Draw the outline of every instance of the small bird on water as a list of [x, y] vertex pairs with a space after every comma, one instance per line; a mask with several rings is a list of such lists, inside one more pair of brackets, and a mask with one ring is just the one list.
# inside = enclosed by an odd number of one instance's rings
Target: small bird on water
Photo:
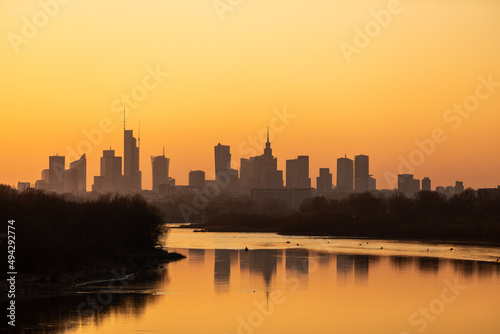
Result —
[[245, 248], [245, 252], [248, 252], [249, 250], [246, 246]]

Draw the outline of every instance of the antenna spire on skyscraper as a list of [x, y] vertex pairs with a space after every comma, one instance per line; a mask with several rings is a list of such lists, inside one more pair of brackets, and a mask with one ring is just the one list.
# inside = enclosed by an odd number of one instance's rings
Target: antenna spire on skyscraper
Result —
[[269, 127], [267, 127], [267, 143], [269, 143]]
[[126, 116], [125, 105], [124, 107], [124, 117], [123, 121], [124, 127], [124, 131], [126, 129], [125, 124], [125, 114]]

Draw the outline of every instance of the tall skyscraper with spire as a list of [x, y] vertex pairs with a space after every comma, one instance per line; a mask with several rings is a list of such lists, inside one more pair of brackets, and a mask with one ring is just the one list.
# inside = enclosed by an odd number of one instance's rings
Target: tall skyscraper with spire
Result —
[[265, 143], [264, 154], [259, 156], [253, 157], [246, 159], [242, 158], [240, 166], [240, 177], [241, 185], [245, 187], [249, 190], [258, 188], [267, 189], [279, 189], [283, 188], [283, 172], [277, 169], [277, 159], [272, 154], [271, 144], [269, 138], [269, 129], [268, 127], [267, 136], [267, 142]]

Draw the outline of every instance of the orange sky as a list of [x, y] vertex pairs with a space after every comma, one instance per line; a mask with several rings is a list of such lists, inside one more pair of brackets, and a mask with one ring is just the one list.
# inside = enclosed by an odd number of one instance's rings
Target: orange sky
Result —
[[[447, 114], [446, 110], [475, 96], [480, 77], [500, 82], [500, 2], [491, 0], [479, 1], [402, 1], [395, 8], [390, 1], [346, 0], [283, 1], [263, 0], [244, 1], [223, 13], [217, 13], [212, 1], [120, 0], [57, 1], [5, 0], [0, 3], [0, 81], [2, 121], [0, 127], [0, 183], [12, 184], [39, 179], [41, 170], [48, 167], [48, 155], [67, 155], [68, 147], [78, 151], [87, 139], [82, 132], [98, 129], [101, 121], [108, 119], [114, 129], [86, 149], [88, 160], [88, 190], [98, 172], [101, 151], [111, 145], [121, 157], [123, 153], [122, 119], [115, 110], [122, 106], [119, 100], [122, 94], [140, 93], [145, 78], [155, 67], [170, 74], [158, 83], [148, 79], [145, 84], [152, 90], [130, 112], [127, 122], [136, 132], [141, 121], [141, 166], [144, 188], [151, 189], [151, 155], [160, 155], [164, 145], [171, 160], [171, 174], [179, 184], [187, 183], [188, 171], [198, 169], [213, 172], [213, 146], [219, 142], [230, 146], [234, 161], [243, 156], [249, 138], [268, 126], [275, 115], [272, 111], [285, 109], [296, 117], [272, 138], [272, 147], [280, 168], [284, 169], [286, 160], [301, 155], [310, 155], [310, 175], [314, 186], [319, 167], [330, 167], [335, 177], [336, 159], [347, 151], [348, 156], [364, 154], [370, 155], [370, 171], [377, 179], [378, 188], [388, 188], [387, 173], [398, 173], [399, 156], [409, 159], [416, 146], [415, 141], [430, 138], [434, 129], [442, 128], [447, 139], [413, 169], [416, 178], [430, 176], [434, 186], [452, 184], [459, 179], [471, 187], [496, 187], [500, 179], [500, 138], [498, 134], [500, 115], [500, 86], [483, 87], [478, 90], [484, 97], [475, 110], [457, 126], [457, 114]], [[385, 27], [370, 32], [370, 40], [347, 60], [340, 46], [355, 45], [358, 28], [377, 27], [373, 13], [385, 13], [388, 9], [397, 8], [389, 19], [381, 14]], [[53, 4], [44, 11], [42, 3]]]

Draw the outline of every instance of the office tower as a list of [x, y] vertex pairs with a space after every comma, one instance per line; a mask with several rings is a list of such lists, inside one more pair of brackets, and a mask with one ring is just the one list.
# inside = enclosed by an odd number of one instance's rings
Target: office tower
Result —
[[309, 156], [298, 156], [298, 158], [289, 160], [286, 161], [286, 187], [290, 188], [311, 189], [311, 180], [309, 177]]
[[240, 171], [240, 177], [241, 185], [246, 188], [247, 191], [257, 188], [270, 189], [279, 189], [283, 188], [283, 172], [277, 169], [277, 158], [273, 157], [271, 146], [269, 139], [269, 132], [268, 130], [267, 140], [263, 155], [252, 157], [248, 159], [241, 158]]
[[169, 159], [165, 157], [164, 150], [162, 156], [151, 157], [152, 169], [152, 190], [158, 193], [160, 189], [160, 184], [166, 184], [169, 178]]
[[64, 192], [67, 193], [71, 193], [75, 194], [78, 193], [78, 171], [75, 169], [69, 169], [64, 171]]
[[411, 192], [414, 194], [420, 191], [421, 190], [420, 187], [420, 180], [418, 179], [413, 179], [411, 185]]
[[365, 192], [369, 190], [369, 157], [365, 155], [357, 155], [354, 162], [355, 176], [354, 174], [355, 182], [355, 190], [358, 192]]
[[344, 192], [349, 192], [353, 191], [353, 161], [345, 156], [344, 158], [337, 158], [337, 190]]
[[462, 181], [456, 181], [456, 184], [454, 189], [454, 193], [457, 194], [458, 194], [464, 191], [464, 186]]
[[230, 146], [222, 145], [219, 142], [218, 145], [214, 147], [215, 166], [216, 180], [222, 191], [236, 192], [238, 183], [238, 171], [231, 168], [231, 159]]
[[70, 163], [70, 167], [69, 170], [76, 175], [76, 185], [73, 186], [75, 187], [68, 187], [70, 188], [74, 188], [74, 191], [70, 191], [73, 192], [86, 192], [86, 179], [87, 175], [86, 173], [87, 167], [86, 154], [84, 153], [79, 159], [75, 161]]
[[215, 172], [217, 176], [221, 171], [226, 171], [231, 168], [231, 161], [230, 146], [222, 145], [219, 142], [218, 145], [214, 146], [215, 164]]
[[196, 188], [201, 191], [204, 189], [205, 185], [205, 172], [200, 170], [196, 170], [198, 171], [190, 171], [189, 174], [189, 186], [192, 187]]
[[426, 178], [422, 179], [422, 190], [425, 191], [431, 191], [431, 181], [429, 177], [424, 177]]
[[418, 179], [414, 179], [412, 174], [402, 174], [398, 175], [398, 191], [403, 193], [407, 195], [411, 195], [416, 193], [420, 191], [420, 180]]
[[376, 179], [374, 177], [370, 176], [369, 179], [369, 189], [367, 190], [371, 191], [375, 191], [376, 189]]
[[[142, 174], [139, 168], [139, 164], [140, 162], [139, 158], [140, 148], [135, 137], [133, 137], [133, 130], [126, 130], [124, 126], [124, 146], [123, 169], [123, 187], [127, 189], [137, 190], [141, 190], [141, 186]], [[140, 138], [139, 141], [140, 144]]]
[[110, 149], [111, 150], [104, 150], [103, 155], [100, 159], [100, 176], [94, 176], [94, 184], [92, 188], [93, 191], [102, 192], [113, 192], [117, 190], [120, 185], [120, 181], [122, 177], [122, 158], [115, 156], [115, 151]]
[[330, 192], [332, 189], [332, 175], [329, 168], [320, 168], [319, 171], [319, 175], [317, 178], [317, 190], [319, 194], [324, 194]]
[[64, 192], [64, 181], [65, 161], [65, 157], [56, 155], [57, 156], [50, 156], [49, 159], [49, 189], [60, 193]]

